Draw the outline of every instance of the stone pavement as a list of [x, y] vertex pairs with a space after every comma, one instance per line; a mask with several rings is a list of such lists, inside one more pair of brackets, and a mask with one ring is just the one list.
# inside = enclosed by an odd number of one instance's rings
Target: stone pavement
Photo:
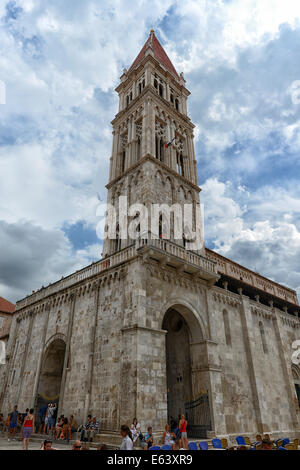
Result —
[[[10, 440], [10, 442], [8, 442], [7, 437], [4, 437], [0, 436], [0, 451], [3, 450], [22, 450], [22, 442], [16, 439], [14, 440]], [[34, 439], [33, 438], [30, 442], [29, 446], [29, 450], [38, 450], [40, 449], [42, 440]], [[55, 442], [54, 444], [53, 442], [53, 447], [58, 449], [61, 450], [71, 450], [72, 445], [63, 444]]]

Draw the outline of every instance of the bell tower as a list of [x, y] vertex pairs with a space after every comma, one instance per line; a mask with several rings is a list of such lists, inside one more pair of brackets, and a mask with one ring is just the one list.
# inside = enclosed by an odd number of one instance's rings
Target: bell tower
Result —
[[[119, 96], [119, 110], [113, 122], [113, 143], [108, 186], [108, 204], [115, 207], [117, 214], [113, 232], [115, 236], [108, 237], [104, 243], [103, 253], [105, 257], [117, 252], [130, 245], [135, 234], [142, 237], [146, 235], [151, 238], [165, 238], [188, 249], [188, 242], [198, 240], [197, 248], [189, 248], [200, 254], [204, 253], [201, 224], [197, 216], [200, 212], [200, 203], [197, 170], [193, 139], [194, 126], [187, 114], [187, 99], [190, 94], [185, 85], [183, 74], [178, 74], [155, 34], [151, 29], [148, 39], [129, 69], [124, 69], [120, 83], [116, 90]], [[127, 199], [128, 207], [139, 204], [148, 209], [148, 227], [141, 224], [139, 214], [133, 210], [129, 215], [122, 215], [119, 202], [121, 196]], [[187, 228], [183, 207], [189, 207], [190, 223]], [[182, 210], [181, 215], [172, 210], [165, 216], [167, 206]], [[161, 212], [152, 208], [156, 205], [165, 205]], [[111, 229], [108, 217], [105, 231]], [[154, 214], [158, 219], [158, 223], [154, 225]]]

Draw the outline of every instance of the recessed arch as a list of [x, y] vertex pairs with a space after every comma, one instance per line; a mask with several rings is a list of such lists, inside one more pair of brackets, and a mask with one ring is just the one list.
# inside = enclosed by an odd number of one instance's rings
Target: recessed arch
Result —
[[191, 303], [184, 299], [177, 297], [175, 298], [171, 298], [162, 308], [159, 319], [159, 326], [162, 330], [164, 317], [167, 311], [172, 308], [179, 312], [184, 318], [187, 322], [189, 326], [191, 333], [191, 338], [193, 342], [198, 342], [208, 338], [209, 337], [207, 328], [202, 316]]
[[58, 404], [65, 357], [66, 347], [66, 343], [64, 339], [64, 335], [58, 334], [49, 339], [45, 346], [42, 360], [36, 403], [37, 410], [44, 404], [51, 402]]
[[206, 334], [206, 327], [201, 325], [202, 320], [193, 307], [185, 301], [174, 302], [174, 299], [165, 306], [161, 319], [161, 327], [166, 333], [165, 343], [167, 399], [168, 422], [178, 424], [178, 417], [183, 413], [189, 422], [188, 431], [190, 437], [206, 437], [211, 428], [211, 418], [209, 402], [209, 389], [205, 370], [208, 365], [206, 359], [206, 342], [204, 338]]

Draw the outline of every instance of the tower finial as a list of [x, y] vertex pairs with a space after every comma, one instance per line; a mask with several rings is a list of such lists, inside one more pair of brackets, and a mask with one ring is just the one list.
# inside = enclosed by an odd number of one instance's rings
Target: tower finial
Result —
[[156, 31], [152, 28], [151, 27], [150, 34], [156, 33], [154, 32]]

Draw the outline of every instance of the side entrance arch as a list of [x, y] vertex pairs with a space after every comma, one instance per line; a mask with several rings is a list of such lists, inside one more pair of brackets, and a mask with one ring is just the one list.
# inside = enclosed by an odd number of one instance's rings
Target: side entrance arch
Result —
[[166, 340], [166, 367], [167, 389], [168, 423], [178, 422], [179, 415], [184, 414], [188, 421], [188, 433], [190, 437], [206, 437], [208, 431], [212, 429], [210, 406], [208, 388], [208, 378], [203, 366], [200, 362], [204, 356], [203, 353], [203, 338], [199, 323], [193, 313], [184, 306], [176, 305], [167, 310], [163, 318], [162, 328], [167, 331]]
[[37, 397], [36, 400], [36, 410], [38, 411], [42, 405], [49, 403], [59, 403], [59, 397], [62, 377], [64, 361], [66, 349], [66, 343], [62, 337], [55, 337], [46, 348], [43, 356], [39, 380]]

